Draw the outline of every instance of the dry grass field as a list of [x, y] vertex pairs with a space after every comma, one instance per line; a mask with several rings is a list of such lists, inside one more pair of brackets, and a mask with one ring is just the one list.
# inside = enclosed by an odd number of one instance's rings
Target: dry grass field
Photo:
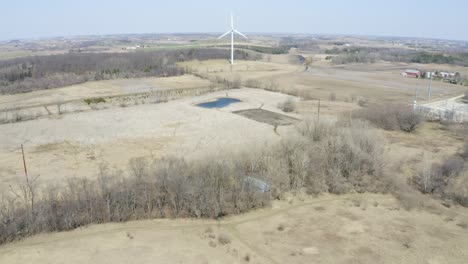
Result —
[[468, 256], [468, 240], [466, 224], [468, 220], [468, 210], [464, 208], [445, 208], [435, 205], [429, 210], [404, 210], [392, 196], [364, 194], [364, 195], [323, 196], [316, 198], [300, 197], [290, 197], [282, 201], [275, 201], [270, 208], [261, 209], [244, 215], [229, 217], [218, 221], [210, 220], [165, 220], [143, 221], [115, 224], [94, 225], [69, 232], [39, 235], [22, 241], [0, 247], [0, 263], [22, 263], [143, 263], [336, 263], [428, 263], [433, 264], [464, 263]]
[[140, 93], [162, 90], [167, 89], [173, 90], [182, 89], [195, 89], [209, 86], [210, 82], [196, 77], [192, 75], [161, 78], [121, 79], [101, 81], [95, 81], [61, 88], [35, 91], [26, 93], [22, 93], [10, 95], [0, 95], [0, 110], [14, 108], [57, 103], [66, 101], [79, 100], [98, 97], [106, 97], [120, 95]]
[[[92, 82], [61, 88], [20, 94], [0, 96], [0, 109], [37, 105], [96, 97], [101, 97], [161, 90], [194, 89], [214, 85], [212, 81], [241, 79], [243, 88], [226, 90], [155, 104], [146, 104], [49, 116], [39, 119], [0, 125], [0, 192], [7, 192], [24, 176], [20, 145], [24, 144], [29, 173], [39, 177], [39, 187], [60, 184], [73, 177], [96, 179], [100, 165], [105, 164], [127, 174], [129, 160], [136, 158], [156, 159], [168, 156], [177, 156], [192, 160], [223, 153], [258, 149], [279, 142], [284, 136], [295, 132], [296, 121], [316, 118], [320, 99], [320, 120], [336, 120], [369, 103], [381, 104], [390, 102], [411, 103], [415, 90], [420, 89], [420, 100], [424, 102], [427, 80], [409, 79], [398, 75], [406, 68], [424, 66], [389, 63], [362, 65], [333, 66], [326, 63], [315, 64], [306, 72], [303, 66], [288, 63], [288, 55], [272, 55], [270, 61], [238, 61], [232, 68], [225, 60], [194, 61], [179, 64], [195, 74], [165, 78], [127, 79]], [[117, 224], [94, 225], [67, 232], [39, 235], [0, 247], [0, 263], [276, 263], [465, 263], [468, 258], [468, 209], [454, 205], [445, 207], [429, 196], [418, 195], [417, 207], [409, 210], [391, 195], [359, 194], [310, 196], [300, 193], [289, 193], [266, 207], [243, 215], [231, 216], [217, 220], [191, 220], [187, 219], [142, 221]], [[413, 133], [378, 130], [385, 138], [379, 143], [384, 147], [385, 173], [406, 183], [419, 169], [424, 156], [429, 152], [432, 162], [439, 162], [459, 151], [464, 141], [440, 124], [426, 122]], [[459, 96], [465, 87], [434, 81], [433, 100]], [[222, 97], [231, 97], [242, 101], [219, 109], [203, 109], [196, 105]], [[279, 106], [289, 99], [295, 103], [295, 109], [285, 114]]]
[[[41, 183], [45, 185], [71, 177], [95, 177], [100, 164], [104, 163], [125, 171], [129, 160], [138, 157], [155, 158], [168, 155], [183, 156], [187, 158], [198, 157], [227, 148], [236, 151], [247, 145], [272, 143], [280, 137], [275, 134], [271, 125], [254, 121], [230, 112], [240, 110], [258, 108], [263, 105], [263, 109], [278, 112], [277, 104], [290, 96], [282, 94], [254, 89], [238, 89], [240, 90], [223, 91], [192, 98], [183, 99], [159, 104], [150, 104], [124, 108], [109, 109], [71, 114], [16, 123], [1, 125], [0, 135], [0, 189], [5, 192], [10, 185], [22, 178], [22, 165], [20, 145], [24, 144], [30, 173], [40, 175]], [[194, 105], [227, 95], [243, 101], [222, 109], [204, 109]], [[279, 132], [288, 128], [278, 128]]]

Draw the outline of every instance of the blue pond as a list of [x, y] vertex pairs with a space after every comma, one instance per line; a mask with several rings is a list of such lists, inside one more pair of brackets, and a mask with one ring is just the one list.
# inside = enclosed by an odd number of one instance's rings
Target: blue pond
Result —
[[222, 98], [218, 98], [217, 100], [203, 103], [197, 104], [197, 106], [205, 108], [222, 108], [227, 106], [233, 103], [237, 103], [242, 101], [241, 100], [233, 98], [224, 97]]

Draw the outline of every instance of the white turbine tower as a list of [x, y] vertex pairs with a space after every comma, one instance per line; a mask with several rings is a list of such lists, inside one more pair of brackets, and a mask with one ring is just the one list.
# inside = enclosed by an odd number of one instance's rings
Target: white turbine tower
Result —
[[231, 34], [231, 58], [230, 62], [232, 66], [234, 63], [234, 33], [235, 33], [247, 39], [248, 39], [245, 35], [235, 29], [234, 26], [233, 16], [231, 13], [231, 29], [227, 32], [218, 38], [219, 39], [223, 38], [224, 37], [229, 34]]

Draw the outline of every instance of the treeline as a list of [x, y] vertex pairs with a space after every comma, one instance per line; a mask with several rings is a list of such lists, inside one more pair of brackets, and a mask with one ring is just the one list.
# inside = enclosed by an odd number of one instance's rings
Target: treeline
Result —
[[332, 61], [336, 64], [361, 63], [372, 63], [378, 60], [381, 60], [395, 62], [415, 63], [432, 64], [430, 63], [439, 64], [449, 64], [463, 66], [468, 66], [468, 53], [448, 53], [422, 52], [401, 49], [383, 48], [354, 47], [340, 48], [334, 47], [334, 48], [325, 50], [325, 54], [331, 54], [338, 55], [333, 57]]
[[[266, 46], [246, 45], [236, 45], [236, 48], [250, 50], [260, 53], [269, 54], [288, 54], [290, 49], [298, 46], [294, 45], [289, 45], [271, 46]], [[220, 45], [222, 46], [217, 46], [220, 47], [230, 47], [230, 45]]]
[[310, 194], [317, 194], [327, 192], [339, 194], [350, 192], [389, 192], [390, 178], [384, 177], [383, 168], [383, 148], [380, 136], [364, 122], [347, 120], [332, 124], [305, 122], [298, 126], [298, 133], [285, 139], [279, 144], [256, 151], [247, 150], [243, 153], [212, 157], [197, 161], [186, 161], [180, 158], [168, 158], [152, 161], [140, 158], [131, 161], [129, 165], [129, 176], [102, 166], [97, 180], [81, 179], [68, 180], [56, 186], [49, 186], [39, 189], [36, 181], [30, 179], [8, 193], [4, 193], [0, 205], [0, 244], [43, 232], [63, 231], [94, 223], [118, 222], [141, 219], [185, 217], [208, 218], [216, 218], [231, 214], [241, 213], [266, 204], [272, 199], [279, 199], [287, 191], [305, 190]]
[[[0, 93], [16, 93], [60, 87], [96, 80], [104, 80], [116, 78], [128, 78], [158, 76], [172, 76], [184, 74], [184, 69], [177, 67], [176, 62], [198, 59], [202, 60], [227, 58], [229, 55], [227, 51], [222, 49], [185, 49], [183, 50], [124, 53], [102, 53], [98, 54], [80, 53], [20, 58], [0, 62]], [[243, 51], [238, 50], [235, 55], [240, 60], [258, 59], [258, 57]]]

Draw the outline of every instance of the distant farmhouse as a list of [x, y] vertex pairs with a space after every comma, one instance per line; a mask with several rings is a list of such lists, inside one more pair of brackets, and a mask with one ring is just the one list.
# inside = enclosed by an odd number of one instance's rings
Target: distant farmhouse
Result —
[[439, 72], [437, 76], [443, 79], [444, 80], [448, 81], [452, 83], [457, 83], [461, 80], [461, 76], [460, 73], [456, 72]]
[[424, 73], [422, 71], [415, 69], [409, 69], [405, 70], [401, 75], [405, 77], [416, 78], [420, 78], [424, 76]]
[[461, 77], [460, 73], [456, 72], [437, 71], [433, 72], [427, 72], [422, 70], [416, 69], [406, 69], [401, 75], [405, 77], [414, 78], [431, 78], [438, 79], [452, 83], [456, 84], [460, 82], [461, 81]]

